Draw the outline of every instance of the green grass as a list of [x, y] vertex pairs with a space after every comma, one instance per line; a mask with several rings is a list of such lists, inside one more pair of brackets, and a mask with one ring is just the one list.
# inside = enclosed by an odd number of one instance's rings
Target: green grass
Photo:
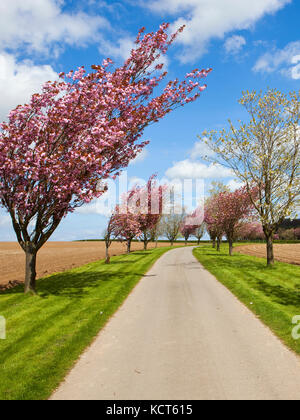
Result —
[[52, 275], [38, 281], [38, 296], [32, 297], [24, 296], [22, 286], [0, 294], [0, 314], [7, 319], [7, 340], [0, 340], [0, 400], [27, 400], [46, 399], [59, 384], [87, 346], [91, 343], [100, 330], [125, 299], [133, 288], [158, 258], [171, 248], [159, 248], [151, 251], [137, 252], [112, 258], [110, 265], [105, 265], [103, 261], [92, 263], [64, 273]]
[[276, 262], [275, 266], [271, 267], [267, 267], [265, 259], [244, 255], [236, 254], [232, 257], [228, 257], [228, 245], [222, 245], [220, 254], [209, 245], [194, 249], [194, 254], [206, 269], [210, 272], [251, 310], [289, 347], [300, 355], [300, 340], [297, 341], [292, 338], [292, 329], [296, 326], [292, 324], [292, 318], [296, 315], [300, 315], [300, 267], [284, 263]]

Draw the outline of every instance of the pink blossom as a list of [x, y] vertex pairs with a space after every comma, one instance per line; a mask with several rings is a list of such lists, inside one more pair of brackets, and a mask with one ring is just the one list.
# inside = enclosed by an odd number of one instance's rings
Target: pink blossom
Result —
[[[158, 32], [146, 34], [141, 30], [138, 35], [135, 48], [126, 62], [120, 67], [109, 71], [110, 59], [104, 60], [103, 64], [92, 66], [93, 71], [88, 74], [82, 66], [75, 72], [61, 73], [58, 81], [45, 83], [42, 93], [33, 95], [30, 103], [18, 107], [9, 113], [9, 122], [1, 124], [0, 141], [0, 202], [10, 213], [18, 240], [25, 251], [35, 253], [49, 238], [55, 230], [64, 216], [79, 206], [99, 196], [104, 193], [97, 187], [100, 180], [106, 179], [119, 173], [121, 169], [127, 167], [129, 163], [147, 143], [141, 140], [145, 128], [150, 124], [158, 121], [173, 110], [186, 103], [197, 99], [198, 84], [211, 70], [193, 74], [194, 83], [190, 84], [188, 79], [169, 81], [160, 94], [156, 95], [154, 90], [161, 85], [166, 77], [166, 72], [153, 75], [153, 65], [159, 55], [164, 54], [182, 28], [175, 35], [168, 36], [168, 24], [162, 24]], [[35, 223], [33, 231], [28, 227]]]

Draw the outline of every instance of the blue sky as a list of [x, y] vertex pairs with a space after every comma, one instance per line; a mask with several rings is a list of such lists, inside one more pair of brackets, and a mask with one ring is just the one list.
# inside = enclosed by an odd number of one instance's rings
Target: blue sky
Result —
[[[300, 88], [300, 35], [299, 30], [300, 0], [254, 0], [250, 1], [232, 0], [136, 0], [113, 1], [91, 0], [85, 2], [74, 0], [12, 0], [0, 3], [0, 119], [4, 120], [9, 110], [19, 104], [26, 102], [31, 94], [39, 90], [44, 81], [55, 78], [60, 71], [67, 71], [83, 65], [87, 68], [110, 56], [117, 64], [122, 62], [127, 56], [138, 30], [144, 25], [149, 31], [157, 29], [160, 23], [168, 21], [174, 30], [183, 23], [187, 25], [186, 29], [169, 52], [166, 63], [170, 79], [181, 77], [195, 67], [202, 68], [212, 67], [213, 71], [207, 79], [208, 88], [198, 101], [174, 112], [158, 124], [147, 129], [143, 137], [151, 142], [146, 151], [128, 169], [128, 179], [138, 178], [147, 179], [154, 172], [158, 173], [158, 178], [204, 178], [207, 189], [214, 178], [235, 187], [234, 177], [221, 168], [213, 169], [200, 159], [201, 148], [196, 137], [205, 130], [222, 128], [226, 125], [228, 117], [234, 120], [247, 117], [237, 102], [243, 90], [276, 88], [286, 92]], [[99, 237], [105, 225], [105, 219], [100, 210], [101, 206], [95, 203], [65, 218], [51, 240], [69, 240]], [[9, 218], [0, 210], [0, 241], [15, 240]]]

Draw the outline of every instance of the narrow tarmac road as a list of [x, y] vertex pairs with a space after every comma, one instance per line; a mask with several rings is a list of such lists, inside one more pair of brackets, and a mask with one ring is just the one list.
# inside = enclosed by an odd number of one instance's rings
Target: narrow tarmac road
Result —
[[187, 247], [173, 250], [164, 255], [141, 281], [119, 310], [102, 331], [91, 347], [86, 351], [64, 382], [53, 396], [52, 400], [151, 399], [201, 399], [218, 400], [245, 399], [249, 400], [272, 399], [300, 399], [300, 359], [286, 348], [258, 319], [209, 273], [198, 263], [192, 254], [192, 248]]

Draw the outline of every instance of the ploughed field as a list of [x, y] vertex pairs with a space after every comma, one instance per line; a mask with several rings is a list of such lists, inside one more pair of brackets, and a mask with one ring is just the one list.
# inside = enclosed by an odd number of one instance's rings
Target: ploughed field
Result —
[[[40, 278], [58, 272], [62, 272], [88, 263], [97, 261], [105, 258], [105, 246], [104, 242], [47, 242], [38, 254], [37, 261], [37, 277]], [[25, 255], [18, 243], [0, 242], [0, 285], [4, 285], [11, 282], [24, 280], [25, 260]], [[119, 255], [126, 252], [126, 243], [115, 242], [111, 245], [110, 252], [111, 256]], [[143, 249], [143, 243], [138, 243], [134, 242], [131, 249], [134, 251]], [[158, 247], [165, 246], [169, 246], [169, 243], [158, 243]], [[150, 243], [149, 249], [155, 247], [155, 244]]]
[[[298, 244], [274, 244], [274, 251], [276, 260], [292, 264], [300, 265], [300, 243]], [[254, 256], [266, 258], [266, 244], [252, 244], [250, 245], [238, 246], [235, 250], [235, 252], [239, 252], [243, 254], [246, 254]]]

